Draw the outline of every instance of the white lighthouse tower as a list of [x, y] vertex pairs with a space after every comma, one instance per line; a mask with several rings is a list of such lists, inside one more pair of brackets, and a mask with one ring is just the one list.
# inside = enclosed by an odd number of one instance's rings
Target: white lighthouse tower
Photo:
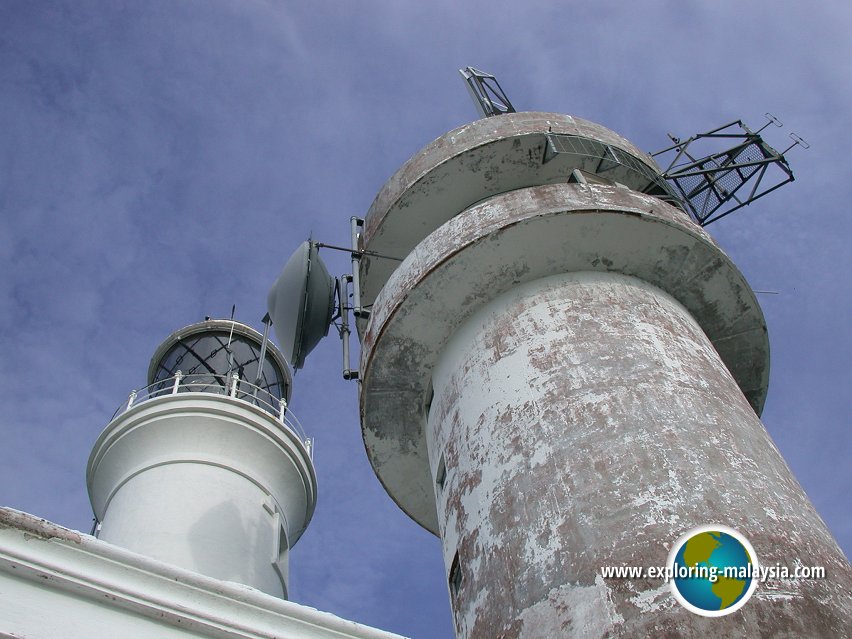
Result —
[[174, 332], [156, 350], [148, 370], [148, 386], [141, 391], [134, 391], [97, 440], [87, 466], [88, 489], [103, 541], [217, 579], [242, 583], [272, 595], [287, 598], [288, 553], [308, 525], [316, 504], [316, 478], [311, 455], [311, 443], [287, 407], [291, 391], [291, 376], [287, 362], [275, 346], [253, 328], [232, 320], [207, 320]]
[[295, 639], [402, 639], [398, 635], [373, 628], [288, 600], [288, 554], [309, 523], [317, 499], [311, 444], [287, 406], [291, 391], [291, 369], [282, 353], [257, 331], [236, 321], [209, 319], [172, 333], [156, 351], [149, 368], [147, 388], [133, 392], [96, 441], [88, 466], [88, 489], [100, 531], [97, 539], [14, 509], [0, 508], [0, 636], [148, 639], [285, 637]]

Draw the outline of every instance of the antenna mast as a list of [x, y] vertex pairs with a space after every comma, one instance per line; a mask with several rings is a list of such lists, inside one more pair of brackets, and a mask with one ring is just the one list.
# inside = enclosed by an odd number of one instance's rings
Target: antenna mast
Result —
[[[784, 155], [795, 146], [810, 147], [805, 141], [794, 133], [789, 134], [793, 143], [780, 153], [764, 141], [760, 134], [771, 124], [781, 128], [782, 124], [773, 114], [766, 113], [768, 122], [755, 132], [739, 120], [683, 140], [669, 134], [672, 145], [651, 155], [656, 157], [670, 153], [671, 160], [662, 175], [674, 189], [682, 202], [698, 224], [704, 226], [724, 217], [794, 180], [792, 171]], [[750, 189], [744, 188], [747, 183], [752, 184]], [[732, 141], [735, 146], [727, 147]]]
[[516, 112], [513, 106], [499, 84], [495, 76], [471, 67], [458, 70], [466, 84], [475, 107], [483, 117], [487, 117]]

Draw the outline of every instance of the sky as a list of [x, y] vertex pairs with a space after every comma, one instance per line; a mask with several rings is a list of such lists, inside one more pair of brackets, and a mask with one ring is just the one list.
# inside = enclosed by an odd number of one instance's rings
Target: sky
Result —
[[[170, 332], [207, 316], [227, 317], [235, 303], [236, 318], [260, 329], [269, 288], [289, 254], [310, 235], [327, 244], [347, 245], [350, 215], [363, 216], [382, 185], [403, 162], [434, 138], [477, 117], [456, 69], [470, 65], [496, 74], [517, 110], [566, 112], [604, 124], [650, 152], [667, 146], [667, 132], [683, 137], [741, 118], [756, 129], [770, 111], [786, 125], [766, 130], [767, 142], [784, 149], [794, 131], [811, 145], [788, 153], [797, 181], [708, 229], [759, 293], [769, 329], [773, 363], [763, 420], [788, 463], [848, 556], [852, 550], [850, 365], [852, 164], [844, 154], [852, 145], [852, 6], [847, 2], [740, 1], [546, 2], [276, 2], [256, 0], [40, 1], [1, 0], [0, 10], [0, 359], [0, 503], [85, 532], [92, 526], [84, 469], [97, 436], [132, 389], [143, 387], [150, 356]], [[321, 342], [296, 377], [291, 407], [315, 441], [320, 500], [312, 524], [290, 555], [292, 600], [383, 629], [422, 639], [453, 637], [446, 582], [438, 540], [406, 517], [383, 491], [366, 460], [358, 421], [356, 385], [340, 375], [340, 343], [333, 335]], [[322, 255], [334, 275], [349, 272], [348, 256], [325, 250]]]

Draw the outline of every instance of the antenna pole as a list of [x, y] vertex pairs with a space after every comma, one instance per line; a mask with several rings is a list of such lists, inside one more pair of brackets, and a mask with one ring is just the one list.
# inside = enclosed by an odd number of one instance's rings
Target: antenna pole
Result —
[[765, 115], [767, 122], [761, 128], [756, 131], [756, 134], [760, 134], [764, 130], [772, 124], [773, 124], [777, 127], [783, 127], [783, 123], [776, 117], [768, 111]]
[[343, 377], [345, 380], [358, 379], [359, 374], [357, 370], [352, 370], [350, 362], [350, 338], [351, 332], [349, 326], [349, 308], [346, 303], [349, 295], [349, 286], [353, 281], [353, 275], [343, 275], [338, 280], [338, 300], [341, 321], [340, 334], [342, 342], [343, 364]]
[[475, 107], [483, 117], [487, 117], [516, 112], [495, 76], [472, 67], [467, 67], [458, 71], [465, 82]]
[[810, 145], [803, 139], [795, 133], [790, 133], [789, 136], [794, 142], [786, 148], [780, 155], [783, 155], [792, 149], [796, 146], [800, 146], [805, 149], [809, 149]]
[[226, 343], [225, 349], [228, 355], [228, 369], [227, 373], [226, 378], [230, 376], [233, 366], [234, 361], [232, 352], [230, 348], [231, 343], [234, 329], [235, 304], [233, 304], [232, 307], [230, 322], [231, 320], [231, 327], [227, 344]]
[[264, 325], [264, 329], [260, 353], [259, 356], [257, 373], [254, 386], [259, 387], [262, 380], [262, 374], [268, 342], [269, 329], [271, 325], [271, 318], [268, 312], [263, 317], [262, 322]]
[[360, 286], [360, 267], [361, 253], [358, 247], [360, 231], [363, 228], [364, 220], [354, 216], [350, 217], [351, 229], [351, 250], [352, 272], [351, 279], [353, 287], [353, 312], [356, 317], [363, 317], [365, 318], [369, 316], [369, 310], [363, 309], [361, 305]]

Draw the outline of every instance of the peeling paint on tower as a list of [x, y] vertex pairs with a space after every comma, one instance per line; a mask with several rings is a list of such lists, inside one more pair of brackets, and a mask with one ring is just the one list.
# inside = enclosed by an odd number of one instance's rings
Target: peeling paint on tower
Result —
[[[358, 323], [362, 340], [360, 402], [364, 443], [373, 468], [391, 497], [416, 521], [441, 538], [458, 638], [550, 637], [803, 635], [840, 636], [852, 614], [852, 581], [848, 562], [787, 467], [759, 419], [768, 387], [769, 349], [764, 318], [751, 288], [731, 261], [683, 211], [647, 193], [636, 172], [610, 173], [609, 184], [567, 183], [573, 168], [595, 173], [590, 157], [567, 153], [548, 163], [541, 161], [547, 132], [564, 133], [612, 146], [656, 172], [654, 161], [623, 138], [593, 123], [554, 114], [524, 113], [485, 119], [446, 134], [411, 159], [380, 191], [365, 222], [362, 247], [376, 253], [406, 257], [402, 263], [364, 258], [361, 265], [362, 303], [371, 306], [371, 317]], [[706, 523], [726, 524], [748, 537], [763, 563], [824, 565], [831, 580], [784, 582], [783, 589], [760, 589], [740, 611], [716, 620], [695, 616], [677, 604], [660, 581], [644, 579], [603, 580], [601, 566], [663, 566], [673, 542], [689, 528]]]

